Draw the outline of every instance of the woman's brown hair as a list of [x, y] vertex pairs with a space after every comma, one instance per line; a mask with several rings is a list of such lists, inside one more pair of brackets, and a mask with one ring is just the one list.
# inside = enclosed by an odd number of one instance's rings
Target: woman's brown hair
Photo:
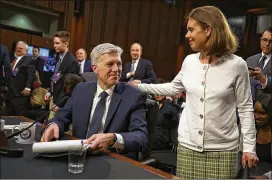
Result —
[[188, 18], [191, 18], [197, 21], [200, 26], [204, 29], [208, 28], [206, 27], [211, 27], [212, 31], [207, 43], [208, 49], [208, 54], [206, 55], [214, 55], [218, 57], [222, 56], [229, 55], [236, 52], [238, 47], [238, 39], [233, 33], [224, 15], [217, 7], [211, 6], [203, 6], [194, 9], [191, 11]]

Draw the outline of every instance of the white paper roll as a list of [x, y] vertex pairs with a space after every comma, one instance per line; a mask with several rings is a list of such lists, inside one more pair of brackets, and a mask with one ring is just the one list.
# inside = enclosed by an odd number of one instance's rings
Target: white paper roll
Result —
[[61, 140], [61, 141], [43, 142], [38, 142], [33, 144], [32, 149], [33, 153], [54, 153], [63, 152], [74, 151], [78, 151], [83, 150], [84, 147], [83, 140]]

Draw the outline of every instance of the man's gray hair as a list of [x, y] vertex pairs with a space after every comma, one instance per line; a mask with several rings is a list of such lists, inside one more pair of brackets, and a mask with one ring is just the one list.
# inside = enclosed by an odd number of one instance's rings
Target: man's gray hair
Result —
[[16, 44], [17, 47], [17, 44], [21, 43], [25, 45], [26, 50], [28, 50], [28, 44], [23, 41], [18, 41]]
[[121, 56], [121, 55], [123, 51], [123, 49], [118, 46], [112, 45], [114, 44], [106, 43], [102, 43], [104, 44], [100, 44], [95, 47], [92, 51], [90, 57], [91, 55], [91, 60], [92, 64], [96, 64], [98, 63], [101, 56], [105, 54], [116, 53]]

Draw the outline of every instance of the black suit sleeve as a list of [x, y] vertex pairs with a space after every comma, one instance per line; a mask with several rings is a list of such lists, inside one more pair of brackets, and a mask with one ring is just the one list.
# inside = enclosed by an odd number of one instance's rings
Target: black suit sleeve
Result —
[[66, 72], [74, 74], [79, 74], [80, 68], [79, 64], [75, 61], [73, 61], [68, 69], [68, 71]]
[[142, 79], [141, 82], [144, 83], [151, 84], [149, 83], [154, 83], [156, 79], [156, 75], [153, 69], [152, 63], [148, 61], [147, 60], [146, 73], [146, 79]]
[[4, 83], [3, 81], [3, 86], [4, 86], [8, 87], [8, 83], [10, 78], [12, 74], [11, 68], [11, 64], [9, 56], [8, 49], [5, 47], [1, 47], [3, 48], [3, 52], [1, 53], [3, 53], [2, 60], [2, 66], [4, 66], [5, 78]]
[[36, 76], [36, 69], [34, 63], [34, 61], [33, 60], [29, 60], [29, 64], [27, 66], [27, 75], [26, 88], [30, 88], [31, 89], [35, 80]]
[[142, 95], [139, 95], [132, 109], [130, 116], [129, 125], [128, 130], [129, 128], [129, 132], [124, 132], [120, 133], [124, 140], [124, 147], [123, 152], [134, 152], [132, 151], [140, 152], [144, 152], [148, 147], [148, 134], [147, 130], [146, 111], [146, 104], [145, 106], [146, 99], [146, 95], [144, 94], [140, 94]]

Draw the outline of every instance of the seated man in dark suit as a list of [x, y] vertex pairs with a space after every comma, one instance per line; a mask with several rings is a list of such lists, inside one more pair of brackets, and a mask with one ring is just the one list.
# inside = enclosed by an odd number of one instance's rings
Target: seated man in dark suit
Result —
[[142, 50], [142, 46], [138, 43], [134, 43], [131, 45], [130, 52], [130, 53], [132, 60], [131, 62], [125, 64], [124, 70], [123, 72], [120, 81], [124, 82], [133, 81], [137, 84], [140, 83], [154, 83], [154, 82], [156, 79], [156, 75], [153, 69], [152, 64], [151, 62], [145, 59], [141, 58]]
[[[107, 43], [98, 45], [94, 48], [91, 54], [92, 63], [92, 67], [97, 76], [98, 81], [81, 83], [76, 86], [71, 97], [63, 108], [58, 111], [45, 131], [40, 141], [49, 141], [54, 138], [58, 139], [64, 133], [66, 125], [73, 123], [72, 135], [80, 139], [87, 139], [84, 143], [90, 143], [92, 151], [105, 152], [110, 148], [113, 148], [124, 153], [145, 151], [148, 145], [147, 132], [146, 111], [145, 109], [146, 95], [128, 84], [124, 84], [119, 82], [122, 66], [121, 56], [122, 50], [120, 47]], [[128, 156], [135, 159], [135, 152], [133, 157], [131, 153]]]
[[85, 49], [81, 48], [77, 50], [76, 53], [76, 58], [80, 66], [80, 72], [79, 72], [80, 74], [86, 72], [93, 72], [92, 68], [91, 67], [91, 61], [87, 59], [87, 53]]

